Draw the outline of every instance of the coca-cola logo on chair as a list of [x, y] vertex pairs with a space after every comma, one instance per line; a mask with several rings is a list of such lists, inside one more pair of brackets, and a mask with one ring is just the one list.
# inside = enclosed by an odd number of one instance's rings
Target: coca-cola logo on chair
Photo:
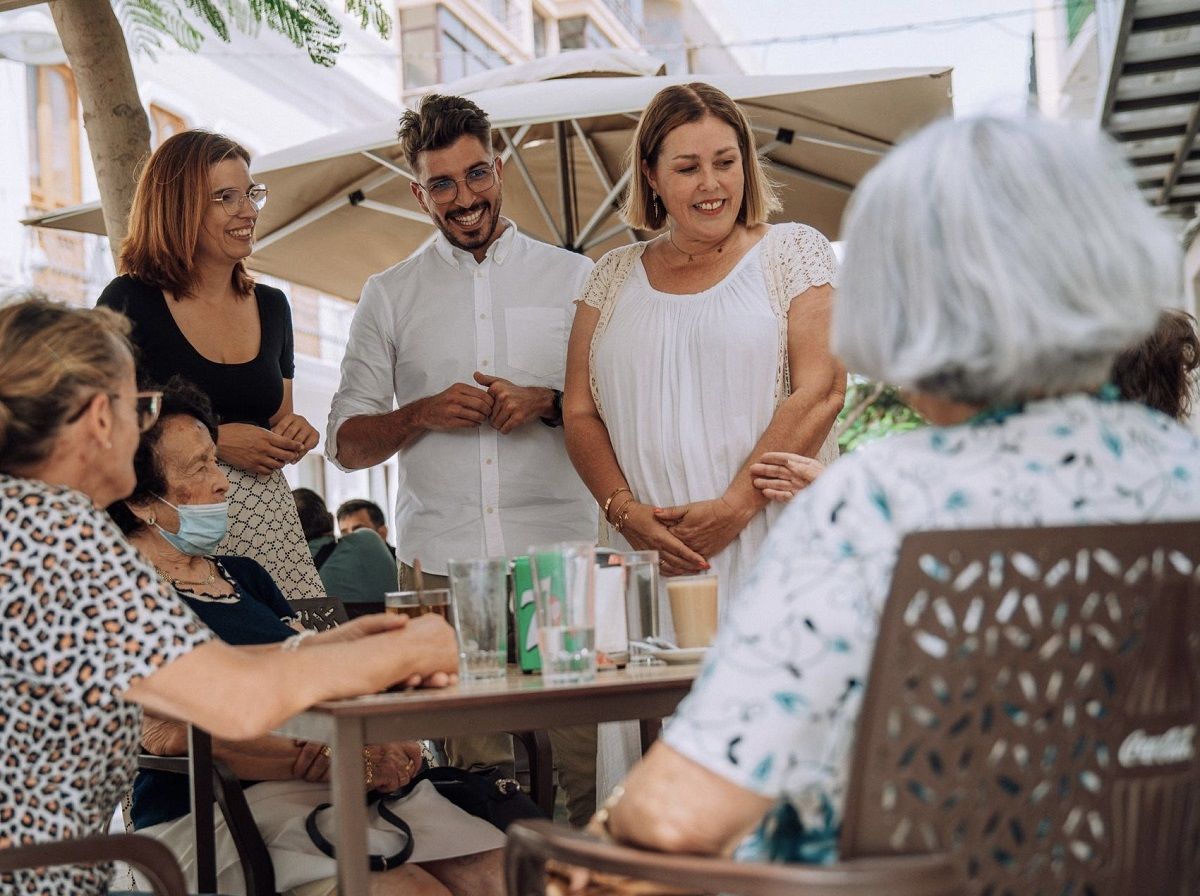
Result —
[[1151, 734], [1141, 729], [1134, 730], [1123, 741], [1118, 752], [1118, 761], [1123, 768], [1130, 768], [1150, 766], [1163, 766], [1192, 761], [1195, 755], [1194, 738], [1196, 725], [1192, 724], [1175, 726], [1157, 734]]

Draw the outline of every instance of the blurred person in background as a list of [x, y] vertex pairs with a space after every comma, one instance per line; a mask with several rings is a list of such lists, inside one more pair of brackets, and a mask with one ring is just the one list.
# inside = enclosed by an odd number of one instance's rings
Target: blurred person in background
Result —
[[388, 541], [389, 531], [383, 511], [378, 505], [368, 499], [350, 499], [339, 506], [335, 514], [340, 535], [345, 535], [363, 528], [373, 529], [387, 545], [394, 559], [397, 551]]
[[328, 595], [341, 599], [352, 618], [365, 612], [383, 612], [385, 593], [397, 590], [397, 564], [387, 546], [373, 528], [363, 527], [344, 533], [339, 539], [334, 536], [334, 519], [322, 497], [310, 489], [298, 488], [292, 492], [308, 546]]

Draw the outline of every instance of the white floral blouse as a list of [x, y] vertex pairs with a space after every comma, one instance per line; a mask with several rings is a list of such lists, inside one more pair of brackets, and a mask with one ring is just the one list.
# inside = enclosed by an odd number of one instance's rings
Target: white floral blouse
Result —
[[772, 530], [752, 575], [737, 595], [697, 683], [664, 732], [668, 745], [742, 787], [780, 800], [759, 831], [742, 846], [743, 857], [816, 862], [834, 859], [853, 735], [877, 629], [900, 542], [906, 533], [918, 530], [1088, 524], [1200, 518], [1200, 439], [1170, 419], [1139, 405], [1077, 395], [984, 414], [964, 425], [927, 428], [884, 439], [838, 461], [813, 485], [798, 495]]

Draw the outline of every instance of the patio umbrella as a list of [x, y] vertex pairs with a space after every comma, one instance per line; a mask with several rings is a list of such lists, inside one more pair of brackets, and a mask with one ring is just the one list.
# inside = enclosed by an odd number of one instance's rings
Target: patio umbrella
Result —
[[[639, 113], [664, 86], [696, 80], [697, 76], [587, 77], [514, 84], [479, 90], [469, 95], [491, 116], [496, 150], [504, 157], [503, 210], [526, 234], [594, 256], [641, 236], [623, 226], [615, 214], [626, 185], [624, 159]], [[395, 141], [395, 114], [378, 124], [332, 135], [256, 159], [253, 175], [270, 186], [271, 197], [260, 218], [251, 268], [339, 296], [355, 299], [367, 277], [410, 255], [433, 234], [433, 226], [410, 192], [411, 175]], [[713, 75], [702, 78], [738, 100], [754, 128], [771, 177], [778, 183], [785, 210], [775, 219], [805, 222], [836, 240], [846, 198], [860, 179], [899, 138], [951, 110], [950, 69], [924, 68], [803, 75]], [[25, 222], [33, 225], [103, 233], [98, 205], [61, 211]]]

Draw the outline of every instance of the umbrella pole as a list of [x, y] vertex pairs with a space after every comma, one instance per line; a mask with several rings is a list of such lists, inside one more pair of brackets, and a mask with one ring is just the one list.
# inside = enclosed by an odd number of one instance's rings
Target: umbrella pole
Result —
[[554, 131], [558, 154], [560, 195], [563, 224], [561, 234], [564, 248], [576, 252], [575, 239], [575, 225], [572, 206], [572, 172], [567, 149], [567, 135], [565, 123], [561, 120], [554, 123]]

